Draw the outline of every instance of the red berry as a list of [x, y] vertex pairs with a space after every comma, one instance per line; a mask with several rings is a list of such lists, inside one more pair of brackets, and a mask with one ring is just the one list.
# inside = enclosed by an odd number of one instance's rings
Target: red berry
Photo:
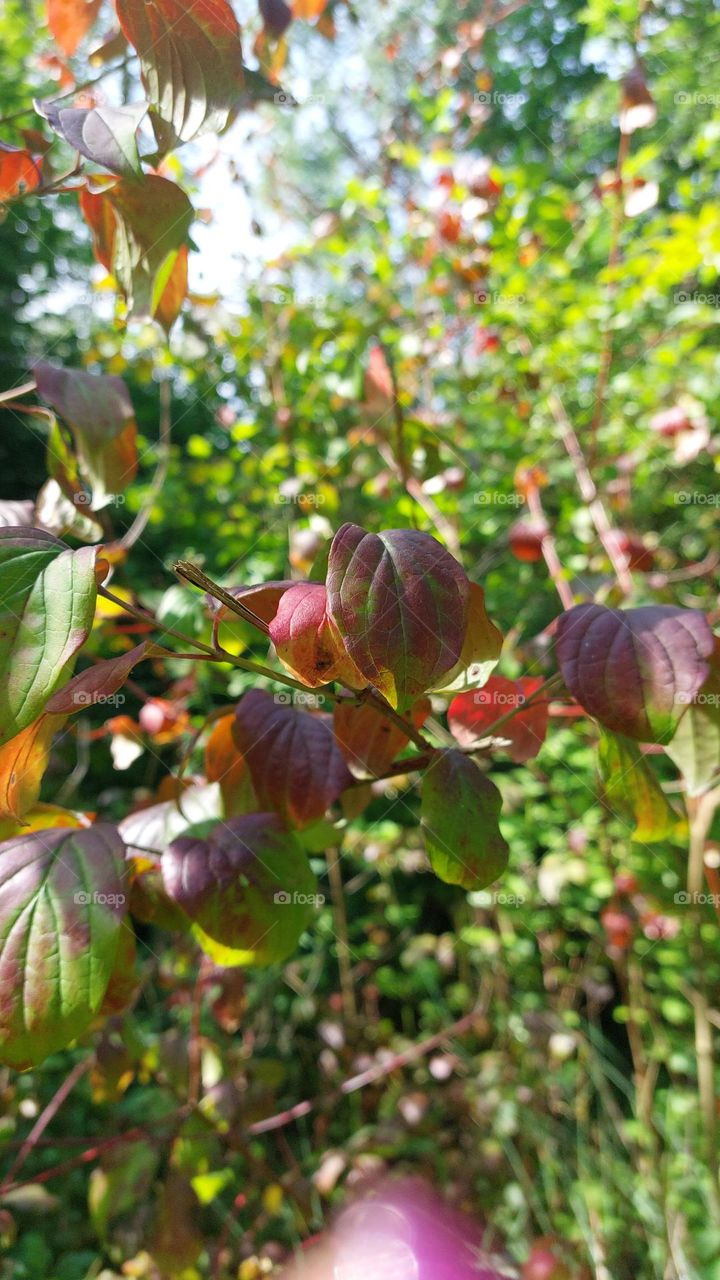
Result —
[[543, 521], [537, 520], [516, 521], [510, 529], [509, 542], [512, 553], [518, 560], [526, 562], [536, 562], [542, 558], [542, 541], [549, 531], [547, 524]]

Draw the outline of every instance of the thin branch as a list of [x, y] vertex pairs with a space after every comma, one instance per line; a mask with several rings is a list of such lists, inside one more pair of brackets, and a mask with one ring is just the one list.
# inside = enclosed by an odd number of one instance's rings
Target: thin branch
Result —
[[11, 401], [17, 397], [29, 394], [36, 390], [36, 381], [33, 379], [19, 386], [0, 393], [0, 403]]
[[559, 395], [553, 391], [549, 397], [549, 405], [554, 418], [561, 431], [561, 439], [566, 450], [573, 463], [579, 490], [583, 499], [586, 503], [600, 540], [613, 567], [619, 585], [625, 596], [633, 591], [633, 581], [623, 557], [611, 535], [611, 524], [604, 506], [600, 498], [578, 438], [571, 424]]
[[340, 1087], [329, 1094], [306, 1100], [282, 1112], [251, 1124], [246, 1132], [254, 1136], [279, 1129], [311, 1113], [320, 1105], [328, 1106], [344, 1097], [357, 1091], [420, 1059], [440, 1046], [451, 1037], [457, 1037], [467, 1033], [484, 1010], [477, 1005], [471, 1012], [434, 1035], [387, 1060], [375, 1064], [364, 1071], [344, 1081]]
[[76, 1064], [41, 1113], [21, 1147], [0, 1188], [0, 1196], [8, 1189], [34, 1149], [45, 1130], [80, 1079], [87, 1073], [93, 1062], [93, 1057], [90, 1055]]

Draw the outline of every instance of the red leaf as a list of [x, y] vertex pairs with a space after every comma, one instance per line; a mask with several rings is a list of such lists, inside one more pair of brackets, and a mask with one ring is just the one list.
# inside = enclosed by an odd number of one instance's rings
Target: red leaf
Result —
[[154, 124], [159, 143], [163, 151], [206, 132], [221, 132], [226, 126], [233, 108], [240, 100], [244, 79], [240, 29], [229, 0], [158, 0], [116, 0], [117, 12], [123, 31], [140, 56], [144, 81], [154, 108]]
[[354, 524], [345, 524], [335, 536], [330, 550], [327, 579], [328, 613], [345, 644], [345, 648], [364, 677], [395, 707], [406, 707], [454, 667], [461, 655], [467, 626], [469, 582], [457, 561], [430, 535], [407, 529], [385, 531], [379, 535], [368, 533]]
[[99, 12], [101, 0], [47, 0], [47, 19], [49, 28], [56, 42], [67, 57], [72, 56], [82, 40], [92, 27]]
[[[337, 743], [351, 768], [361, 774], [382, 775], [411, 740], [397, 726], [373, 706], [368, 704], [357, 706], [349, 698], [347, 704], [340, 702], [334, 708], [334, 730]], [[432, 711], [430, 699], [422, 698], [412, 707], [412, 722], [419, 729]]]
[[624, 611], [586, 603], [563, 613], [557, 623], [555, 642], [560, 669], [569, 690], [586, 711], [606, 727], [624, 735], [645, 742], [667, 742], [672, 736], [681, 717], [707, 677], [714, 641], [704, 614], [671, 606], [647, 606]]
[[[453, 735], [461, 747], [471, 747], [486, 736], [491, 725], [516, 707], [520, 707], [544, 683], [540, 677], [523, 677], [516, 681], [500, 676], [491, 676], [482, 689], [461, 693], [451, 703], [448, 710], [448, 724]], [[523, 711], [519, 711], [497, 731], [497, 737], [509, 740], [507, 752], [515, 762], [520, 763], [536, 757], [547, 734], [549, 707], [548, 699], [538, 698]]]
[[336, 679], [351, 688], [360, 689], [367, 683], [346, 652], [337, 633], [331, 626], [327, 616], [327, 595], [325, 585], [307, 582], [294, 584], [280, 599], [277, 613], [270, 623], [270, 635], [280, 659], [288, 669], [310, 687], [318, 687]]
[[41, 159], [25, 149], [16, 148], [0, 142], [0, 201], [5, 201], [22, 195], [37, 188], [41, 182]]
[[258, 690], [250, 690], [237, 706], [234, 735], [237, 746], [247, 762], [260, 806], [280, 814], [293, 826], [304, 827], [319, 819], [350, 783], [352, 779], [326, 719], [276, 702], [271, 694]]
[[81, 211], [92, 233], [93, 239], [93, 249], [96, 259], [110, 273], [113, 269], [113, 258], [116, 229], [116, 221], [112, 206], [105, 193], [98, 194], [85, 189], [80, 192], [79, 199]]
[[118, 657], [101, 661], [78, 674], [51, 698], [46, 707], [46, 711], [52, 714], [69, 714], [82, 710], [90, 705], [107, 702], [122, 686], [135, 666], [143, 660], [148, 642], [144, 642]]

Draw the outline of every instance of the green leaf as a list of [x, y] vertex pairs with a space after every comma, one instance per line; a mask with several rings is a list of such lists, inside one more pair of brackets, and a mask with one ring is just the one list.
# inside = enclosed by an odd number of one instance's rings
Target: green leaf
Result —
[[674, 735], [666, 749], [667, 753], [682, 773], [689, 795], [693, 796], [702, 793], [720, 772], [720, 640], [716, 638], [714, 652], [710, 662], [709, 676], [682, 718]]
[[22, 530], [0, 529], [0, 745], [10, 740], [39, 716], [48, 700], [65, 680], [71, 660], [87, 638], [93, 619], [96, 596], [95, 567], [96, 549], [89, 547], [71, 551], [51, 535], [35, 529]]
[[105, 824], [83, 829], [61, 828], [36, 831], [1, 844], [0, 853], [0, 1061], [22, 1070], [34, 1065], [83, 1034], [102, 1004], [115, 962], [126, 906], [124, 845], [115, 827]]
[[632, 840], [649, 843], [672, 839], [683, 839], [687, 832], [686, 822], [670, 805], [649, 762], [635, 743], [626, 737], [605, 731], [601, 735], [598, 747], [598, 760], [605, 798], [608, 805], [621, 816], [634, 824]]
[[499, 790], [470, 758], [459, 751], [452, 749], [436, 753], [423, 778], [421, 812], [424, 842], [433, 870], [444, 881], [471, 890], [482, 889], [497, 880], [507, 866], [509, 850], [498, 826], [502, 800]]

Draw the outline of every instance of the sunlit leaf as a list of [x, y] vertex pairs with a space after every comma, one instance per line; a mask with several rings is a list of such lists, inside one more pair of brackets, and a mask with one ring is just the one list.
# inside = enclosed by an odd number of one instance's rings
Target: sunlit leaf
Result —
[[5, 842], [0, 850], [0, 1060], [19, 1069], [34, 1065], [84, 1032], [102, 1004], [113, 968], [126, 909], [124, 846], [115, 827], [103, 824], [82, 830], [65, 829], [40, 831]]
[[434, 691], [443, 692], [459, 692], [464, 689], [479, 688], [485, 684], [500, 656], [503, 640], [502, 634], [489, 618], [485, 606], [485, 593], [480, 585], [470, 582], [469, 590], [467, 625], [461, 653], [457, 663], [443, 678]]
[[713, 635], [703, 613], [669, 606], [647, 606], [623, 611], [593, 604], [582, 604], [561, 615], [557, 624], [555, 643], [561, 673], [571, 693], [589, 714], [596, 717], [606, 728], [643, 742], [667, 742], [672, 736], [679, 721], [708, 674], [708, 661], [713, 649]]
[[42, 177], [39, 157], [32, 155], [28, 150], [11, 146], [0, 141], [0, 202], [12, 199], [34, 190], [41, 184]]
[[166, 330], [174, 323], [183, 300], [180, 287], [185, 278], [183, 263], [193, 211], [186, 193], [174, 183], [158, 175], [145, 176], [142, 182], [123, 178], [99, 191], [86, 191], [81, 194], [81, 209], [93, 232], [95, 252], [99, 261], [114, 274], [133, 316], [157, 318]]
[[633, 825], [632, 839], [646, 843], [687, 837], [687, 822], [671, 807], [648, 760], [641, 752], [635, 742], [621, 735], [603, 732], [598, 743], [598, 759], [604, 795], [608, 806]]
[[379, 535], [367, 533], [356, 525], [345, 524], [334, 537], [329, 558], [327, 584], [329, 616], [343, 640], [347, 652], [368, 682], [376, 686], [393, 707], [406, 707], [454, 667], [460, 658], [467, 625], [469, 582], [456, 560], [432, 536], [409, 529], [389, 530]]
[[354, 689], [360, 689], [367, 683], [345, 650], [336, 629], [331, 626], [327, 613], [327, 593], [324, 584], [305, 582], [295, 584], [280, 598], [276, 615], [270, 623], [270, 635], [282, 664], [311, 688], [337, 680]]
[[90, 30], [99, 12], [101, 0], [47, 0], [47, 19], [50, 30], [56, 42], [64, 54], [69, 57], [73, 55], [81, 41]]
[[159, 143], [163, 151], [206, 132], [221, 132], [226, 126], [243, 88], [243, 71], [240, 27], [228, 0], [207, 0], [190, 4], [177, 0], [156, 0], [152, 5], [140, 0], [117, 0], [116, 8], [123, 31], [140, 56], [144, 80], [154, 108], [153, 119]]
[[515, 681], [499, 676], [491, 676], [480, 690], [463, 692], [453, 699], [448, 709], [448, 725], [460, 747], [471, 747], [486, 737], [489, 728], [509, 712], [518, 708], [513, 717], [497, 730], [497, 737], [507, 741], [507, 746], [503, 747], [515, 762], [520, 763], [536, 757], [546, 737], [550, 704], [545, 697], [534, 698], [523, 711], [526, 702], [543, 683], [542, 677], [523, 677]]
[[[359, 775], [382, 775], [411, 740], [403, 731], [371, 704], [356, 705], [351, 698], [336, 704], [333, 718], [335, 738], [351, 769]], [[415, 727], [420, 728], [431, 712], [430, 700], [424, 697], [414, 704], [409, 713]]]
[[102, 105], [91, 108], [66, 107], [50, 101], [38, 103], [38, 108], [56, 131], [77, 151], [91, 161], [121, 176], [138, 177], [142, 172], [139, 159], [136, 132], [147, 111], [147, 103], [116, 107]]
[[689, 795], [699, 795], [720, 773], [720, 640], [716, 637], [708, 677], [682, 717], [675, 733], [666, 747], [666, 751], [682, 773]]
[[509, 850], [498, 826], [502, 799], [497, 788], [469, 757], [456, 750], [444, 750], [436, 753], [423, 778], [421, 811], [424, 842], [433, 870], [445, 882], [459, 885], [466, 889], [481, 889], [494, 882], [502, 873], [507, 865]]
[[311, 916], [317, 886], [306, 855], [296, 836], [285, 828], [274, 814], [256, 813], [219, 823], [208, 833], [204, 825], [172, 841], [162, 856], [162, 874], [167, 895], [190, 919], [194, 936], [216, 961], [226, 965], [275, 963], [291, 953]]
[[64, 716], [55, 716], [44, 714], [0, 748], [0, 819], [13, 819], [19, 823], [35, 805], [39, 797], [42, 779], [46, 768], [52, 739], [64, 720]]
[[36, 529], [24, 530], [0, 529], [0, 745], [7, 742], [38, 718], [48, 700], [66, 678], [70, 662], [89, 634], [93, 617], [96, 594], [94, 548], [69, 549], [50, 535]]

